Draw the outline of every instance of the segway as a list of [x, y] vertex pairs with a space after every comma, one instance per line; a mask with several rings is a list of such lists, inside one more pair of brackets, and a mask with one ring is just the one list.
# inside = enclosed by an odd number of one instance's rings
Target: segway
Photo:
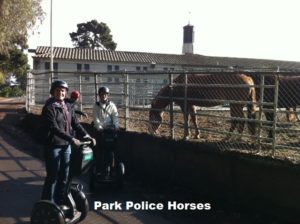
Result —
[[125, 171], [125, 167], [123, 162], [118, 161], [117, 140], [118, 137], [117, 132], [114, 126], [110, 126], [112, 127], [107, 128], [102, 131], [102, 139], [101, 144], [98, 144], [98, 148], [96, 148], [97, 152], [96, 153], [94, 161], [93, 159], [93, 164], [90, 170], [90, 178], [89, 185], [91, 192], [95, 191], [99, 187], [105, 185], [110, 185], [117, 189], [121, 189], [123, 186]]
[[89, 206], [88, 201], [83, 191], [83, 186], [79, 183], [73, 183], [72, 180], [73, 178], [81, 175], [87, 172], [91, 165], [93, 158], [93, 150], [89, 147], [91, 143], [90, 141], [87, 142], [81, 142], [81, 145], [79, 149], [72, 149], [71, 158], [70, 171], [70, 175], [68, 183], [67, 192], [68, 192], [66, 201], [65, 206], [59, 206], [52, 202], [47, 200], [42, 200], [36, 203], [33, 208], [31, 214], [31, 224], [39, 224], [43, 223], [52, 224], [72, 224], [77, 223], [85, 219], [89, 210]]

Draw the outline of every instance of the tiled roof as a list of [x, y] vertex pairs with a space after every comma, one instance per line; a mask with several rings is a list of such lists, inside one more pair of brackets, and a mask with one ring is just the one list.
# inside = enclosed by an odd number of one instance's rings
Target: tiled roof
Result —
[[[123, 63], [150, 63], [154, 62], [157, 64], [168, 64], [186, 66], [228, 66], [251, 67], [261, 67], [271, 68], [277, 67], [289, 69], [300, 69], [300, 62], [259, 59], [224, 57], [215, 57], [196, 54], [188, 54], [184, 55], [180, 54], [161, 54], [157, 53], [135, 52], [119, 51], [99, 50], [74, 48], [53, 47], [53, 55], [54, 59], [88, 61], [108, 62]], [[50, 47], [37, 47], [34, 58], [50, 58]]]

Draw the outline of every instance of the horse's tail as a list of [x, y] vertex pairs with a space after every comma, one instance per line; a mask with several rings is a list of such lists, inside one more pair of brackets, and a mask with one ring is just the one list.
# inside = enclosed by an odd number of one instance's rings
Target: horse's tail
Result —
[[[257, 105], [256, 102], [256, 91], [254, 86], [251, 86], [250, 89], [248, 97], [248, 101], [250, 101], [251, 102], [247, 104], [247, 115], [248, 119], [250, 119], [255, 120], [256, 118]], [[256, 123], [253, 121], [248, 121], [248, 129], [253, 136], [255, 133], [256, 127]], [[253, 82], [249, 85], [254, 85], [253, 79], [252, 81]]]

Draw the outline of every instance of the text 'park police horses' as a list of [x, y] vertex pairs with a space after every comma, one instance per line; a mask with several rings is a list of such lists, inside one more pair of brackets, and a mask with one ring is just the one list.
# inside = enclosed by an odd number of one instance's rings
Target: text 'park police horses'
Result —
[[[244, 118], [243, 108], [246, 104], [247, 106], [248, 119], [255, 119], [256, 113], [256, 94], [253, 80], [249, 76], [242, 74], [230, 74], [226, 75], [208, 74], [195, 74], [191, 75], [187, 75], [187, 88], [186, 92], [187, 100], [187, 111], [189, 114], [196, 130], [194, 138], [200, 138], [200, 133], [197, 125], [196, 106], [209, 107], [223, 105], [224, 101], [228, 101], [230, 108], [230, 113], [231, 117]], [[163, 117], [164, 110], [170, 103], [170, 96], [172, 96], [173, 100], [181, 109], [184, 114], [185, 80], [185, 75], [180, 75], [174, 79], [173, 88], [166, 86], [162, 88], [153, 100], [151, 104], [151, 109], [149, 113], [149, 122], [150, 120], [149, 130], [151, 134], [156, 134], [159, 127], [160, 127]], [[231, 126], [228, 132], [233, 132], [239, 123], [238, 132], [242, 134], [244, 127], [244, 121], [238, 121], [235, 119], [231, 119]], [[249, 122], [248, 127], [249, 131], [253, 136], [255, 133], [255, 122]], [[188, 138], [189, 133], [185, 133], [184, 138]]]

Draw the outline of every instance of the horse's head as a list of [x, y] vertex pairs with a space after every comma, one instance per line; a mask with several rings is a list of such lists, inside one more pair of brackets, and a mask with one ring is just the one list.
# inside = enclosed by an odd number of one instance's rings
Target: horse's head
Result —
[[149, 132], [152, 134], [157, 134], [157, 131], [160, 126], [162, 121], [163, 113], [161, 110], [155, 109], [155, 108], [152, 103], [151, 106], [151, 110], [149, 112]]

